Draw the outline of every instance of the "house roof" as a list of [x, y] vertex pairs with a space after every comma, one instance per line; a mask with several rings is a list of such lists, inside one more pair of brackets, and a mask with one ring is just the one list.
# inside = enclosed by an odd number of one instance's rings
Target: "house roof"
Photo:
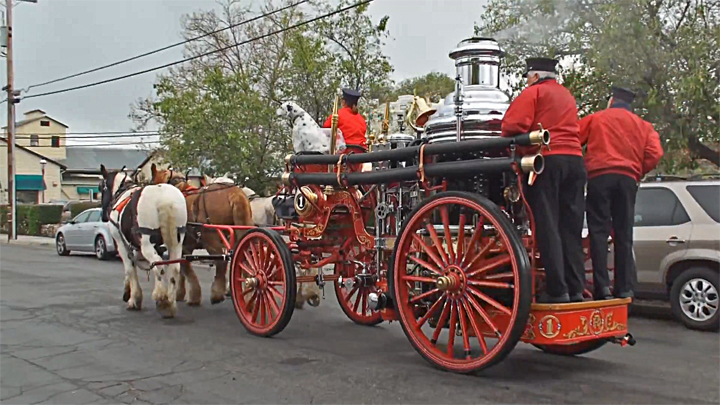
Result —
[[[41, 159], [45, 159], [46, 161], [54, 164], [64, 169], [67, 167], [64, 164], [49, 158], [21, 145], [15, 144], [15, 147], [19, 149], [27, 152]], [[7, 144], [7, 139], [3, 137], [0, 137], [0, 141], [5, 142], [3, 143]]]
[[103, 165], [109, 170], [113, 169], [118, 170], [125, 166], [128, 168], [137, 168], [144, 162], [150, 153], [149, 151], [142, 150], [115, 148], [74, 147], [66, 149], [66, 158], [63, 162], [67, 167], [67, 171], [74, 171], [88, 173], [100, 173], [100, 166]]
[[[19, 121], [15, 123], [15, 127], [16, 129], [27, 124], [37, 121], [42, 120], [49, 120], [54, 122], [66, 128], [70, 128], [67, 125], [55, 119], [48, 116], [42, 116], [40, 117], [36, 117]], [[7, 129], [7, 126], [3, 126], [2, 129]]]

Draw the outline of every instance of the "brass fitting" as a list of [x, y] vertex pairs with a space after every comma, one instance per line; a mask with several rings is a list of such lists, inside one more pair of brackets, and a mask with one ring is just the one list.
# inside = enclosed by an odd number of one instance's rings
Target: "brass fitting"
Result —
[[291, 160], [294, 155], [292, 154], [288, 154], [284, 159], [285, 163], [288, 165], [290, 164]]
[[533, 156], [528, 156], [521, 158], [520, 165], [522, 171], [526, 173], [531, 172], [538, 174], [542, 173], [544, 169], [544, 159], [541, 154], [537, 154]]
[[296, 194], [294, 202], [294, 207], [297, 213], [301, 216], [305, 216], [312, 212], [314, 204], [317, 204], [318, 199], [318, 195], [314, 192], [308, 186], [304, 186], [300, 188], [300, 192]]
[[532, 145], [549, 145], [550, 141], [550, 132], [544, 129], [534, 131], [530, 132], [529, 139]]
[[290, 177], [291, 173], [289, 172], [284, 172], [281, 177], [282, 183], [286, 186], [290, 186]]

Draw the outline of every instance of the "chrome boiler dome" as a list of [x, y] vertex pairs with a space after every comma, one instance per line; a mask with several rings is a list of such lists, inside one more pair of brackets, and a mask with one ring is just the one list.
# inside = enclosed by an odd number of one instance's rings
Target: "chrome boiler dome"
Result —
[[[501, 121], [510, 103], [510, 99], [507, 94], [499, 89], [499, 67], [504, 53], [495, 40], [490, 38], [474, 37], [461, 41], [458, 45], [449, 55], [455, 62], [457, 74], [461, 78], [463, 101], [462, 139], [476, 139], [491, 136], [499, 136], [501, 128]], [[455, 93], [451, 93], [445, 99], [442, 105], [426, 124], [423, 136], [427, 138], [429, 143], [452, 141], [457, 141], [457, 119], [455, 113]]]

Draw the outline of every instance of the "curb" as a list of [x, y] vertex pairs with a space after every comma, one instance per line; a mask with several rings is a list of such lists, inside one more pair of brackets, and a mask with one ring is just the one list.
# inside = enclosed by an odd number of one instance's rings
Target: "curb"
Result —
[[0, 244], [10, 246], [14, 245], [31, 246], [54, 246], [54, 239], [50, 238], [49, 237], [47, 241], [43, 240], [25, 240], [17, 239], [19, 240], [8, 241], [7, 238], [0, 238]]

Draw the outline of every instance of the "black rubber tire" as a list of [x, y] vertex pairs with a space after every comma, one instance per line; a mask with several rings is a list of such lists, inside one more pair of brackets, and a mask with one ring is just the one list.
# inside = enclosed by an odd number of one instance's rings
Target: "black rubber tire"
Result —
[[[294, 311], [297, 292], [297, 286], [296, 275], [291, 253], [288, 247], [278, 232], [270, 229], [258, 228], [253, 228], [237, 241], [235, 246], [232, 260], [230, 264], [230, 286], [233, 304], [237, 317], [249, 333], [262, 337], [270, 337], [279, 333], [288, 325]], [[247, 239], [258, 233], [263, 234], [270, 239], [275, 246], [280, 255], [283, 266], [285, 281], [285, 301], [281, 310], [280, 320], [269, 330], [257, 330], [242, 317], [238, 308], [238, 293], [242, 298], [242, 291], [236, 291], [235, 283], [232, 281], [236, 279], [235, 271], [236, 271], [235, 261], [240, 253], [239, 248], [242, 242]]]
[[[94, 245], [95, 247], [95, 255], [98, 260], [104, 261], [109, 259], [110, 255], [107, 249], [107, 243], [105, 239], [102, 235], [97, 235]], [[102, 252], [99, 251], [102, 250]]]
[[582, 355], [596, 350], [604, 346], [609, 341], [605, 340], [592, 340], [569, 345], [546, 345], [532, 344], [536, 347], [546, 353], [565, 356], [573, 356]]
[[720, 292], [720, 276], [717, 270], [713, 271], [712, 269], [704, 267], [691, 267], [684, 271], [673, 281], [670, 293], [670, 303], [673, 315], [678, 320], [690, 329], [705, 331], [718, 331], [720, 328], [720, 310], [716, 310], [715, 314], [709, 319], [702, 322], [694, 320], [685, 315], [680, 306], [680, 298], [681, 290], [684, 284], [693, 279], [702, 279], [708, 282], [714, 286], [716, 292]]
[[400, 241], [410, 220], [414, 216], [426, 205], [438, 199], [449, 197], [461, 198], [473, 201], [495, 217], [503, 231], [507, 235], [518, 265], [519, 280], [518, 281], [520, 294], [515, 322], [510, 330], [510, 336], [501, 349], [487, 362], [476, 368], [462, 371], [446, 367], [436, 363], [423, 352], [410, 337], [410, 333], [401, 318], [399, 321], [413, 348], [428, 362], [440, 370], [466, 374], [475, 373], [488, 368], [502, 361], [515, 347], [520, 340], [525, 330], [530, 311], [533, 298], [532, 287], [532, 275], [530, 259], [522, 240], [507, 217], [498, 206], [487, 198], [477, 194], [458, 191], [447, 191], [438, 193], [425, 199], [412, 210], [403, 224], [395, 245], [389, 266], [388, 277], [389, 292], [392, 297], [394, 303], [398, 303], [395, 293], [395, 282], [394, 265], [397, 252], [401, 245]]
[[70, 250], [67, 249], [63, 234], [59, 233], [56, 237], [56, 252], [61, 256], [67, 256], [70, 254]]

